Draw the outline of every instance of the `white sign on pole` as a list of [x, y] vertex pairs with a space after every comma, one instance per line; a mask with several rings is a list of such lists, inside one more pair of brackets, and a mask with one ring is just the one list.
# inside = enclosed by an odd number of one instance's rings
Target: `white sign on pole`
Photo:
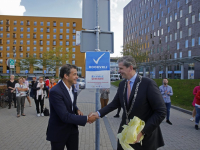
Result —
[[110, 88], [110, 53], [108, 52], [86, 52], [86, 88]]
[[81, 31], [76, 31], [76, 46], [79, 46], [81, 42], [80, 40], [81, 38]]

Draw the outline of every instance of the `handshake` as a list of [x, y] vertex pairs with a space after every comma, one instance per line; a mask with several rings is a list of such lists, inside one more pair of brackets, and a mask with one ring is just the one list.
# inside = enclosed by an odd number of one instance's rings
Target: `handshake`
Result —
[[96, 112], [92, 113], [91, 112], [88, 116], [88, 118], [87, 122], [91, 124], [92, 123], [95, 121], [97, 120], [95, 119], [99, 119], [99, 114]]

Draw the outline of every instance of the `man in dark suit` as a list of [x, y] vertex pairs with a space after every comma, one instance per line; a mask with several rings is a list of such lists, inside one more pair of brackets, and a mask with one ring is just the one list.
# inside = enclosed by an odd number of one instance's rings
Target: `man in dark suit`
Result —
[[76, 84], [76, 80], [78, 79], [76, 66], [67, 64], [63, 66], [60, 71], [60, 76], [62, 80], [55, 86], [51, 89], [49, 97], [50, 107], [50, 117], [47, 129], [47, 140], [51, 142], [51, 146], [52, 150], [64, 150], [65, 145], [66, 146], [68, 150], [78, 150], [78, 146], [79, 142], [78, 137], [79, 134], [78, 129], [78, 125], [85, 126], [87, 122], [93, 123], [96, 119], [96, 116], [89, 117], [87, 116], [83, 116], [83, 114], [78, 108], [76, 104], [77, 97], [77, 93], [74, 88], [74, 84]]
[[[100, 110], [92, 114], [97, 116], [103, 117], [110, 112], [118, 108], [118, 107], [122, 107], [123, 111], [122, 120], [119, 128], [118, 133], [121, 133], [123, 129], [122, 126], [126, 124], [135, 116], [136, 116], [145, 122], [145, 126], [143, 130], [139, 133], [137, 137], [137, 141], [133, 141], [133, 144], [129, 144], [136, 150], [155, 150], [159, 147], [163, 146], [164, 144], [163, 138], [161, 132], [159, 125], [162, 122], [166, 115], [166, 107], [159, 90], [155, 82], [148, 78], [142, 77], [136, 73], [136, 64], [134, 59], [130, 56], [124, 56], [118, 60], [119, 71], [122, 76], [125, 80], [120, 82], [119, 87], [115, 96], [112, 102]], [[138, 142], [139, 140], [142, 135], [144, 135], [144, 140], [143, 138], [142, 145]], [[118, 146], [117, 150], [122, 150], [121, 146], [118, 141]]]

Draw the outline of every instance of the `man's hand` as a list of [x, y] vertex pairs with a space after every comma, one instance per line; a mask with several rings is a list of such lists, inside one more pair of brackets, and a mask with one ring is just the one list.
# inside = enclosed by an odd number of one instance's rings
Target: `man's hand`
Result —
[[87, 122], [91, 124], [92, 123], [95, 121], [97, 121], [95, 120], [99, 118], [99, 116], [97, 112], [93, 113], [91, 113], [88, 115], [88, 119]]
[[139, 143], [140, 138], [142, 137], [142, 133], [140, 132], [137, 136], [137, 140], [132, 144]]
[[77, 110], [77, 114], [81, 116], [83, 116], [83, 113], [79, 110]]

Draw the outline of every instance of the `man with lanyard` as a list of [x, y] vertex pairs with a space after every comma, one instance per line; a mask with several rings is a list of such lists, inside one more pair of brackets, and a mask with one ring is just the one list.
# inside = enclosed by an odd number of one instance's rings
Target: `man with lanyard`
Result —
[[173, 94], [172, 87], [168, 85], [168, 79], [166, 78], [164, 79], [163, 80], [163, 85], [162, 85], [159, 87], [161, 94], [163, 97], [164, 101], [166, 105], [167, 111], [167, 115], [166, 122], [171, 125], [173, 124], [169, 121], [170, 111], [171, 103], [170, 96], [174, 95]]

